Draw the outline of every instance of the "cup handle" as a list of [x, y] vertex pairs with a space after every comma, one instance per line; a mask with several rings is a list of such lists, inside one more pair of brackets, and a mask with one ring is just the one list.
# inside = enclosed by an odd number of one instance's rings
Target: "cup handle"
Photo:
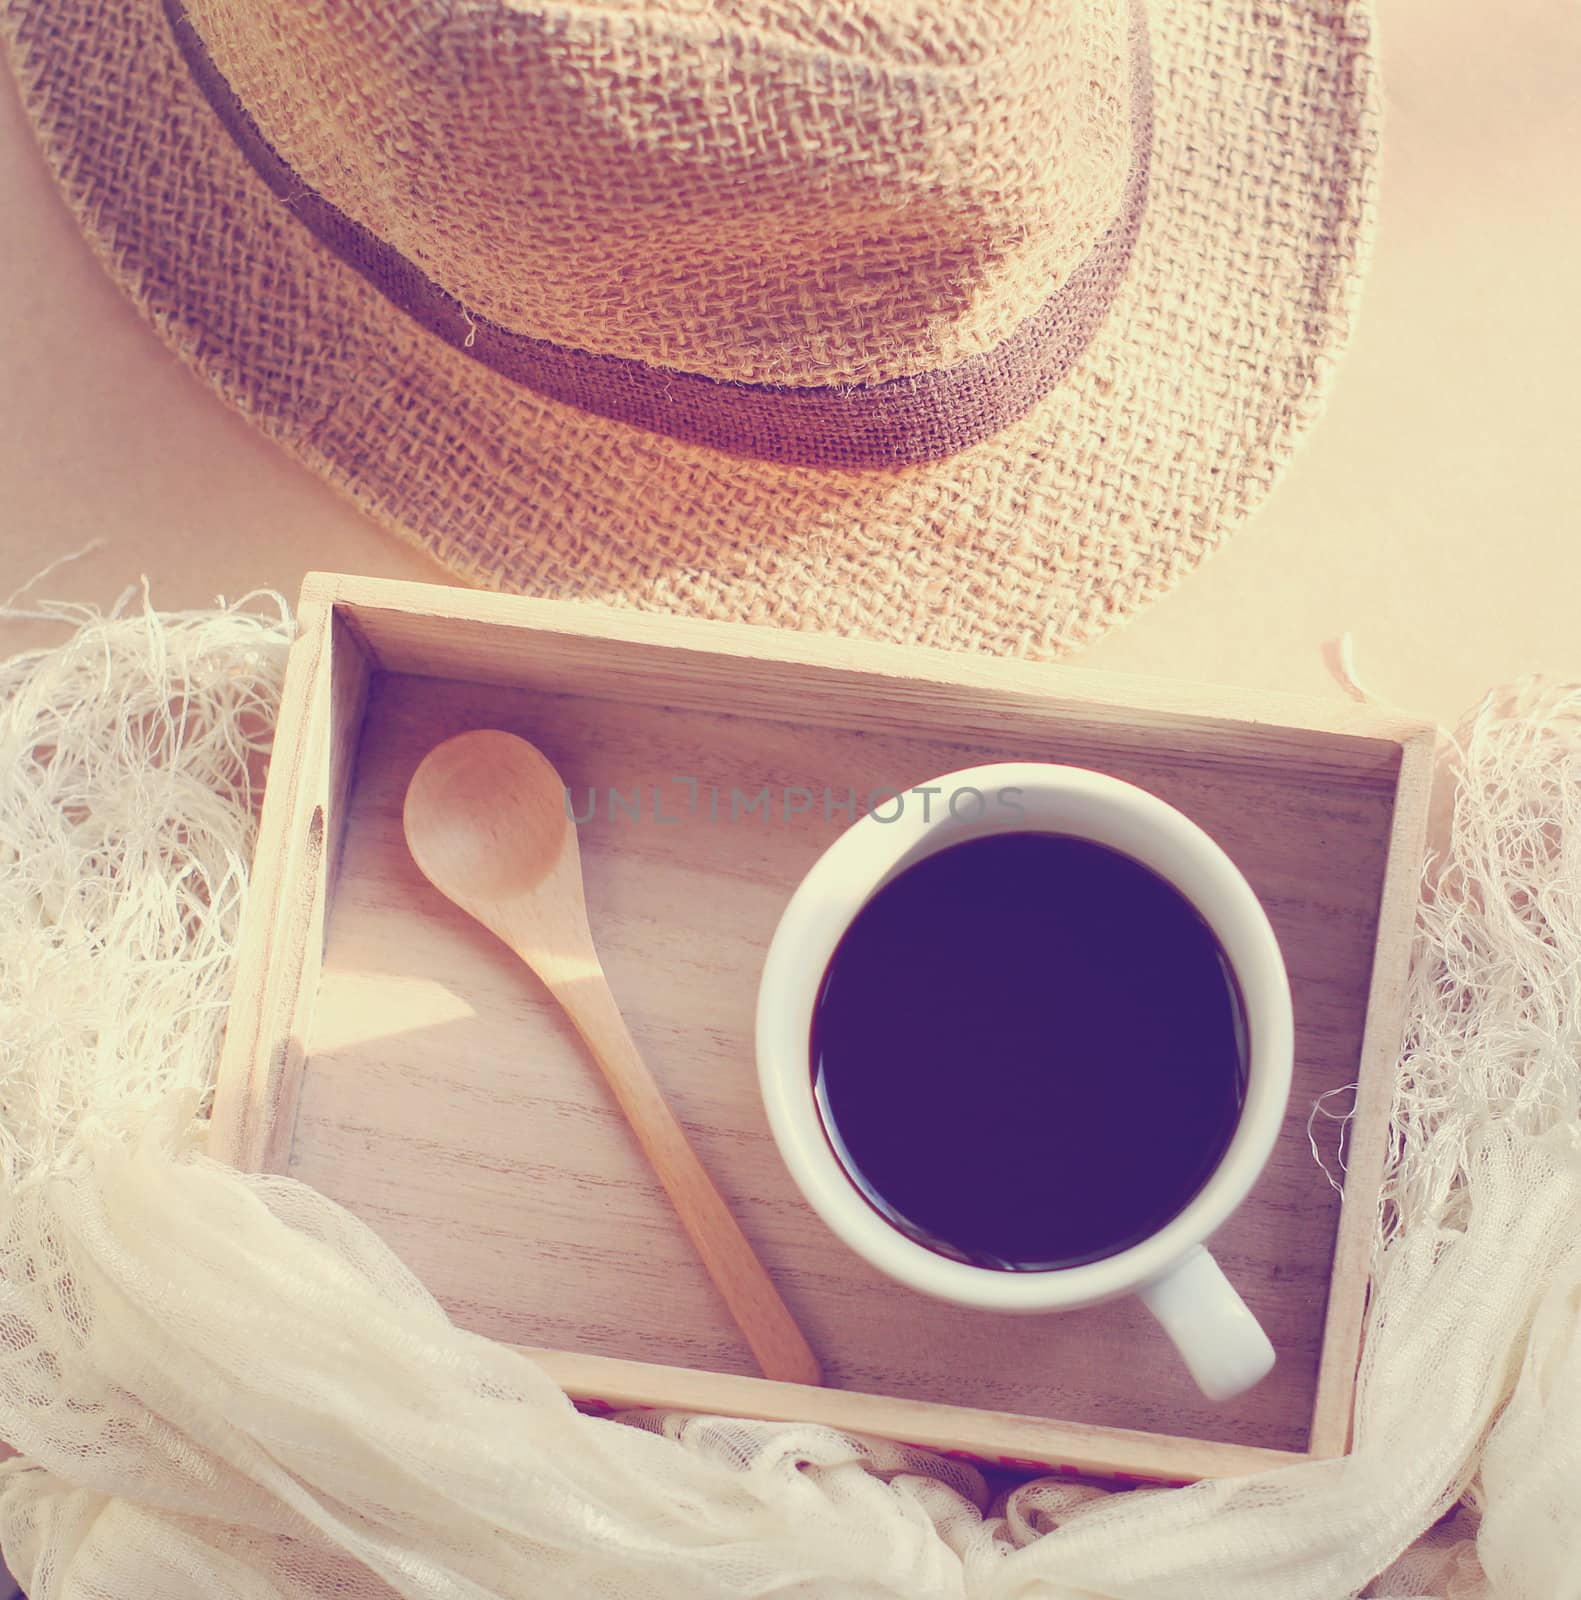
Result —
[[1199, 1245], [1167, 1274], [1140, 1289], [1140, 1298], [1174, 1343], [1203, 1393], [1215, 1401], [1227, 1400], [1254, 1386], [1272, 1369], [1276, 1358], [1272, 1343], [1209, 1252]]

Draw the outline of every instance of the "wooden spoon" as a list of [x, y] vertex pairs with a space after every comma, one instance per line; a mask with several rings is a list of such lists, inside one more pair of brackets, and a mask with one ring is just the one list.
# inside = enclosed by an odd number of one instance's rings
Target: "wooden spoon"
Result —
[[482, 730], [462, 734], [435, 747], [418, 766], [406, 793], [403, 820], [408, 848], [421, 871], [440, 892], [490, 930], [534, 970], [561, 1004], [591, 1052], [708, 1271], [767, 1378], [816, 1385], [822, 1380], [816, 1359], [639, 1055], [607, 984], [589, 931], [575, 829], [567, 814], [564, 783], [555, 768], [537, 748], [510, 733]]

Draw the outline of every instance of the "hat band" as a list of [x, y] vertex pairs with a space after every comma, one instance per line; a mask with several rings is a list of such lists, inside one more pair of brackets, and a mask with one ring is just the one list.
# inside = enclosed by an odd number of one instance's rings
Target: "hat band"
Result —
[[1133, 160], [1117, 216], [1092, 250], [1051, 299], [996, 346], [945, 367], [869, 385], [779, 386], [732, 381], [579, 349], [522, 334], [470, 313], [400, 252], [310, 188], [273, 148], [216, 64], [180, 0], [162, 0], [178, 45], [197, 85], [249, 164], [314, 237], [421, 325], [467, 357], [547, 398], [603, 417], [723, 451], [785, 464], [837, 468], [897, 467], [951, 456], [994, 435], [1027, 413], [1068, 374], [1101, 325], [1126, 271], [1146, 200], [1152, 129], [1152, 84], [1143, 5], [1133, 4]]

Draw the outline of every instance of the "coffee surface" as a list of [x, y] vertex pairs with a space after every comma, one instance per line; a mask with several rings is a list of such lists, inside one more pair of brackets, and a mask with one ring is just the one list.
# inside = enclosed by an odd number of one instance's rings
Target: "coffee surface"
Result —
[[876, 893], [849, 926], [826, 971], [814, 1015], [810, 1054], [820, 1115], [835, 1155], [872, 1205], [909, 1235], [944, 1255], [1003, 1270], [1029, 1271], [1081, 1264], [1121, 1251], [1161, 1228], [1198, 1193], [1231, 1141], [1244, 1096], [1247, 1042], [1241, 998], [1227, 959], [1207, 923], [1172, 885], [1129, 857], [1089, 841], [1051, 833], [1017, 831], [952, 845], [910, 866]]

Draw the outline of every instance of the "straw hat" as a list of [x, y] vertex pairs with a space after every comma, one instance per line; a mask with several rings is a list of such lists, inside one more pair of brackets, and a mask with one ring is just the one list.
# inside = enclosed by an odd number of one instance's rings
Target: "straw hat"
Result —
[[222, 396], [380, 521], [476, 583], [568, 597], [993, 651], [1048, 655], [1088, 638], [1190, 570], [1265, 495], [1317, 407], [1349, 329], [1370, 231], [1377, 105], [1367, 5], [1250, 0], [810, 0], [276, 0], [0, 0], [13, 66], [48, 160], [90, 243], [163, 337]]

